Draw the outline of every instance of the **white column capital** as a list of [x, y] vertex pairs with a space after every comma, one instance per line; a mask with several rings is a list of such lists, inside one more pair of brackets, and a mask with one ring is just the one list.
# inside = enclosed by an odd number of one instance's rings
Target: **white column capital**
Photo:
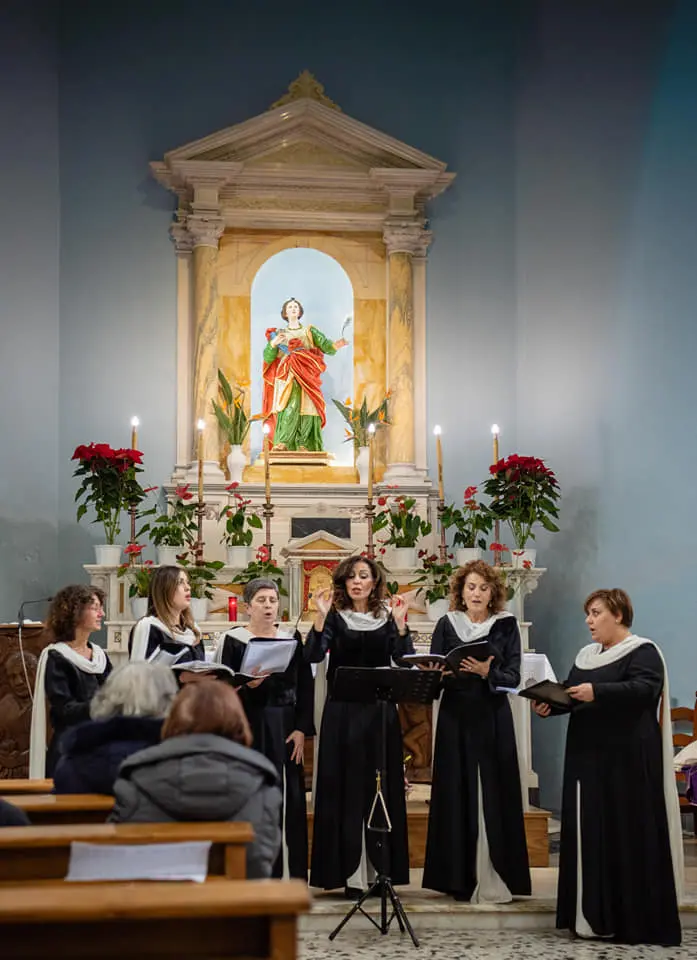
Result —
[[176, 253], [183, 256], [190, 255], [193, 249], [193, 238], [187, 227], [186, 220], [186, 216], [178, 212], [175, 222], [172, 223], [169, 230], [170, 236], [174, 244]]
[[386, 220], [383, 229], [383, 239], [386, 246], [388, 255], [401, 252], [416, 256], [425, 256], [432, 234], [424, 228], [423, 222], [410, 219], [401, 219], [391, 218]]
[[188, 215], [186, 219], [186, 229], [191, 237], [192, 247], [206, 246], [218, 249], [218, 242], [224, 231], [225, 221], [218, 211], [210, 211], [208, 212], [198, 212]]

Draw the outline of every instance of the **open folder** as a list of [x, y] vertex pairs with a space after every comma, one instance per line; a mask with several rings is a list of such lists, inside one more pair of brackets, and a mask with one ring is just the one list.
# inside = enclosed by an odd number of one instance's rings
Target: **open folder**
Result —
[[239, 673], [249, 676], [262, 673], [283, 673], [287, 670], [296, 651], [297, 643], [296, 639], [280, 639], [271, 641], [249, 641], [242, 660]]
[[576, 701], [569, 695], [565, 687], [560, 683], [548, 680], [544, 680], [530, 685], [519, 691], [519, 696], [550, 705], [555, 712], [568, 712], [576, 705]]
[[463, 660], [471, 657], [479, 661], [484, 661], [495, 655], [495, 651], [487, 639], [484, 639], [468, 643], [460, 644], [446, 655], [429, 653], [419, 654], [410, 654], [400, 657], [397, 662], [401, 665], [408, 666], [422, 664], [442, 664], [454, 672], [458, 672], [460, 664]]

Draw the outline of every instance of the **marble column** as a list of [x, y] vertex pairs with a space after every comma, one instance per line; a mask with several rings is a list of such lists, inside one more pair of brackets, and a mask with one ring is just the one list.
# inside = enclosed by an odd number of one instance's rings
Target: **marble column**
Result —
[[413, 256], [422, 251], [425, 232], [421, 223], [413, 220], [398, 220], [385, 223], [383, 235], [388, 255], [388, 366], [391, 395], [390, 411], [392, 423], [388, 435], [388, 463], [384, 479], [388, 482], [406, 482], [421, 479], [415, 464], [414, 382], [414, 281]]
[[[224, 230], [224, 219], [216, 214], [193, 213], [187, 219], [187, 228], [192, 238], [193, 248], [194, 357], [193, 372], [193, 421], [203, 420], [206, 424], [204, 435], [204, 457], [206, 474], [217, 479], [223, 476], [218, 463], [218, 428], [211, 402], [218, 397], [218, 288], [217, 280], [218, 242]], [[196, 455], [196, 451], [192, 449], [192, 461]]]

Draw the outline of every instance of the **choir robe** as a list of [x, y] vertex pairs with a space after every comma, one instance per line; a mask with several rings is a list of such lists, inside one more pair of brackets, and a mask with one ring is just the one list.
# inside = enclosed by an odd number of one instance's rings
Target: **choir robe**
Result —
[[112, 669], [111, 661], [106, 656], [106, 666], [102, 673], [91, 673], [81, 670], [62, 654], [51, 649], [47, 654], [44, 689], [49, 708], [49, 715], [53, 733], [46, 755], [46, 776], [51, 778], [59, 757], [61, 737], [68, 728], [90, 720], [90, 702], [97, 691], [105, 681]]
[[376, 869], [382, 870], [381, 838], [388, 837], [386, 872], [395, 884], [409, 883], [409, 865], [402, 736], [396, 705], [388, 703], [387, 776], [381, 785], [392, 824], [392, 832], [387, 835], [364, 829], [376, 792], [376, 770], [380, 767], [381, 731], [381, 709], [378, 703], [344, 702], [332, 699], [333, 682], [338, 667], [381, 667], [390, 665], [391, 660], [414, 651], [410, 635], [401, 636], [391, 615], [376, 629], [351, 629], [338, 611], [332, 609], [326, 619], [323, 631], [310, 630], [305, 647], [310, 661], [320, 663], [328, 652], [327, 697], [323, 712], [319, 738], [310, 885], [326, 889], [344, 887], [361, 862], [363, 842], [370, 861]]
[[[616, 942], [678, 945], [681, 935], [662, 774], [664, 763], [657, 711], [664, 681], [664, 667], [656, 646], [646, 642], [624, 656], [597, 669], [582, 669], [574, 665], [565, 684], [592, 683], [595, 700], [573, 707], [568, 726], [564, 771], [557, 913], [557, 926], [585, 935], [612, 937]], [[592, 931], [585, 930], [577, 915], [577, 891], [580, 878], [582, 915]], [[577, 852], [579, 821], [581, 830], [581, 870], [579, 876]]]
[[[314, 735], [313, 715], [314, 685], [310, 664], [304, 659], [301, 635], [295, 630], [297, 645], [293, 658], [285, 672], [271, 675], [255, 688], [244, 686], [238, 688], [253, 734], [253, 747], [269, 759], [277, 769], [283, 789], [284, 801], [281, 813], [285, 838], [271, 874], [276, 878], [284, 875], [284, 845], [287, 858], [287, 874], [292, 877], [307, 879], [308, 849], [307, 814], [304, 766], [290, 760], [293, 746], [286, 743], [286, 738], [295, 730], [300, 730], [307, 737]], [[258, 642], [274, 643], [274, 639], [254, 637], [244, 628], [234, 628], [225, 635], [219, 660], [234, 671], [239, 673], [248, 639]], [[281, 633], [278, 639], [289, 639], [291, 635]]]
[[[494, 899], [477, 885], [486, 882], [483, 869], [478, 869], [477, 849], [480, 817], [479, 798], [481, 785], [482, 812], [488, 846], [487, 873], [491, 867], [507, 887], [500, 900], [509, 900], [511, 895], [530, 895], [531, 887], [517, 752], [512, 714], [507, 694], [494, 688], [515, 688], [520, 682], [521, 640], [515, 616], [505, 616], [493, 620], [486, 637], [496, 653], [488, 677], [461, 674], [443, 678], [443, 690], [437, 721], [423, 886], [449, 894], [463, 900]], [[431, 652], [445, 655], [462, 643], [448, 615], [438, 621], [432, 639]]]
[[[158, 650], [162, 650], [171, 655], [179, 655], [176, 663], [183, 663], [196, 660], [205, 661], [205, 653], [203, 642], [199, 639], [198, 643], [193, 643], [194, 637], [191, 631], [180, 634], [171, 632], [167, 626], [154, 616], [147, 616], [136, 623], [130, 632], [128, 646], [129, 655], [130, 659], [149, 660]], [[134, 650], [136, 634], [145, 631], [145, 642], [141, 650]]]

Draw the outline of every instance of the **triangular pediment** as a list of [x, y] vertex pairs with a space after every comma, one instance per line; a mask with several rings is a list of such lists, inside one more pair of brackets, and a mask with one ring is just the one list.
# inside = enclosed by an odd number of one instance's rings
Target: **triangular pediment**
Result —
[[331, 553], [349, 555], [354, 552], [354, 547], [351, 541], [340, 538], [324, 530], [319, 530], [305, 537], [291, 540], [281, 553], [285, 556], [308, 554], [316, 554]]

